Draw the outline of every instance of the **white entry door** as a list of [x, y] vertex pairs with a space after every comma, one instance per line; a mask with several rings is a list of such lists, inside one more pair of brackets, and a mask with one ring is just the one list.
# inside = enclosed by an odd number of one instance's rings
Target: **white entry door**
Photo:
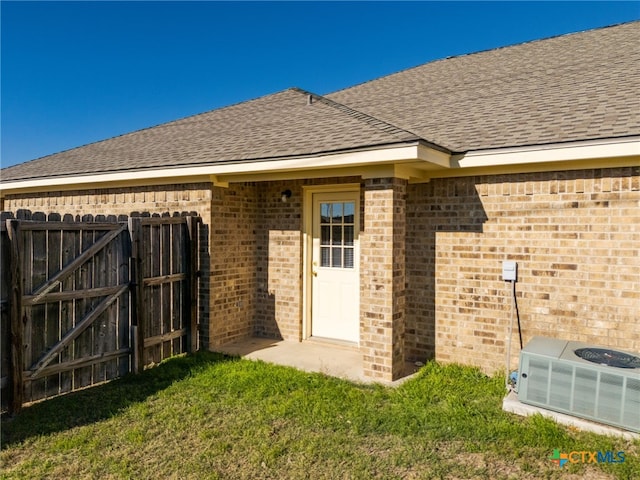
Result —
[[359, 342], [359, 250], [358, 246], [359, 224], [359, 192], [317, 193], [313, 195], [312, 260], [311, 276], [312, 304], [311, 335], [315, 337], [340, 340], [355, 343]]

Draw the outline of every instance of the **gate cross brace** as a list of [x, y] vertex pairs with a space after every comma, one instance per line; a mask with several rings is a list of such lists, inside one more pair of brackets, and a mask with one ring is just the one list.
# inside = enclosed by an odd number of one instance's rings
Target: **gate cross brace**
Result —
[[117, 292], [110, 296], [104, 298], [94, 309], [89, 312], [77, 323], [75, 327], [71, 330], [59, 341], [35, 364], [30, 368], [31, 372], [30, 378], [36, 377], [39, 372], [43, 369], [70, 343], [92, 324], [102, 312], [103, 313], [109, 306], [113, 304], [120, 295], [129, 289], [129, 283], [120, 286]]
[[123, 231], [127, 229], [127, 224], [123, 224], [118, 228], [106, 234], [93, 244], [79, 256], [61, 270], [31, 294], [35, 297], [30, 300], [33, 304], [38, 303], [40, 299], [57, 286], [59, 283], [63, 281], [85, 262], [96, 254]]

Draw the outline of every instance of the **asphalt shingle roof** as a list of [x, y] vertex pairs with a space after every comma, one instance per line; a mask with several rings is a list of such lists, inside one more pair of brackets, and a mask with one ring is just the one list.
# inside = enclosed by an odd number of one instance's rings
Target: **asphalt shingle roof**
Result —
[[419, 140], [416, 136], [342, 105], [296, 88], [293, 88], [260, 98], [105, 140], [7, 168], [2, 170], [2, 181], [42, 177], [50, 175], [73, 175], [125, 170], [188, 165], [213, 164], [221, 162], [257, 160], [306, 155]]
[[636, 135], [640, 135], [640, 21], [436, 61], [320, 97], [298, 89], [290, 89], [267, 96], [94, 143], [4, 169], [0, 173], [3, 181], [137, 169], [281, 158], [424, 140], [454, 152]]
[[640, 21], [611, 27], [557, 37], [488, 51], [435, 61], [331, 94], [327, 97], [385, 121], [399, 126], [454, 152], [623, 136], [640, 134]]

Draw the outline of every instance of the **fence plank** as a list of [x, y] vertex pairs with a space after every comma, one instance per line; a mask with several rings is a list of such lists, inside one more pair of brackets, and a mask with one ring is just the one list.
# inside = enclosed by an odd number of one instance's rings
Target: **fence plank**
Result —
[[[44, 284], [47, 280], [47, 231], [42, 230], [23, 232], [31, 237], [32, 254], [31, 259], [31, 281], [34, 286]], [[46, 350], [46, 310], [45, 305], [39, 304], [26, 309], [31, 311], [29, 329], [31, 338], [25, 339], [31, 344], [31, 358], [26, 358], [26, 365], [30, 365], [40, 353]], [[36, 380], [31, 379], [30, 390], [31, 388], [30, 400], [39, 400], [46, 397], [46, 383], [45, 379], [40, 379]], [[40, 222], [46, 222], [46, 215], [37, 212], [32, 215], [32, 220]]]
[[156, 286], [160, 285], [174, 282], [178, 282], [187, 279], [187, 273], [174, 273], [166, 275], [154, 277], [144, 277], [143, 282], [144, 286]]
[[[77, 266], [77, 279], [76, 288], [86, 289], [93, 288], [94, 284], [94, 268], [93, 251], [89, 257], [84, 253], [96, 244], [96, 231], [84, 230], [80, 232], [80, 243], [81, 251], [80, 258], [84, 257], [84, 261], [80, 262]], [[92, 355], [93, 343], [93, 324], [91, 322], [75, 337], [73, 344], [74, 358], [80, 358]], [[92, 382], [93, 378], [93, 369], [89, 367], [74, 368], [74, 388], [89, 386]], [[86, 318], [87, 312], [92, 310], [94, 306], [93, 299], [89, 299], [81, 298], [76, 301], [76, 322], [72, 331], [76, 330], [82, 322], [82, 320], [77, 320]], [[93, 216], [87, 215], [83, 217], [83, 221], [89, 222], [93, 222]]]
[[187, 334], [187, 329], [180, 329], [175, 331], [166, 333], [158, 336], [150, 337], [146, 338], [144, 342], [147, 348], [155, 345], [159, 345], [163, 343], [172, 341], [174, 339], [182, 337]]
[[43, 297], [42, 296], [26, 295], [23, 296], [23, 305], [28, 306], [40, 303], [46, 303], [66, 301], [81, 297], [84, 298], [90, 298], [110, 295], [117, 291], [120, 285], [116, 285], [112, 286], [99, 287], [86, 289], [81, 289], [51, 293], [49, 293]]
[[86, 222], [64, 221], [50, 221], [52, 220], [43, 221], [23, 220], [21, 223], [21, 230], [28, 231], [46, 231], [50, 230], [73, 231], [91, 230], [89, 231], [103, 230], [107, 231], [112, 230], [116, 230], [121, 227], [120, 223], [112, 222]]
[[23, 344], [22, 311], [21, 299], [22, 295], [22, 282], [21, 259], [19, 247], [19, 220], [7, 220], [6, 225], [11, 248], [11, 274], [10, 303], [11, 307], [10, 316], [11, 354], [11, 364], [10, 373], [11, 381], [10, 396], [8, 404], [8, 410], [10, 414], [16, 414], [21, 410], [23, 401], [23, 380], [22, 376], [23, 368]]
[[[118, 304], [119, 310], [117, 314], [117, 338], [116, 349], [128, 348], [131, 352], [131, 333], [130, 329], [132, 320], [131, 295], [131, 287], [128, 292], [124, 292], [118, 299]], [[127, 234], [120, 237], [120, 243], [118, 269], [117, 283], [120, 284], [134, 280], [130, 276], [130, 265], [131, 252], [130, 239]], [[122, 376], [132, 370], [131, 355], [117, 359], [117, 376]]]
[[[182, 291], [186, 285], [186, 280], [187, 276], [182, 266], [181, 262], [185, 256], [183, 248], [186, 224], [187, 223], [172, 225], [171, 254], [171, 272], [182, 277], [180, 281], [171, 284], [171, 331], [181, 330], [185, 326], [182, 301]], [[185, 346], [185, 337], [181, 336], [173, 339], [171, 343], [171, 348], [174, 353], [181, 353], [186, 351]]]
[[[146, 337], [161, 335], [162, 331], [162, 289], [158, 286], [145, 288], [145, 300], [148, 304], [148, 314], [145, 319]], [[150, 261], [151, 271], [145, 272], [145, 276], [161, 276], [161, 260], [162, 252], [160, 248], [161, 228], [161, 224], [155, 223], [149, 225], [150, 243], [149, 241], [150, 250], [148, 257]], [[155, 345], [145, 350], [151, 363], [159, 363], [162, 358], [162, 353], [161, 346]], [[157, 318], [161, 321], [152, 321]]]
[[[111, 307], [111, 304], [99, 315], [95, 319], [92, 326], [93, 327], [92, 348], [91, 352], [93, 356], [101, 354], [105, 351], [108, 332], [108, 322], [107, 324], [108, 311]], [[104, 287], [107, 283], [107, 272], [110, 259], [111, 249], [113, 242], [109, 242], [105, 247], [95, 254], [92, 260], [94, 267], [94, 288]], [[105, 380], [105, 367], [104, 363], [99, 363], [92, 366], [92, 372], [93, 382], [96, 383]]]
[[10, 314], [11, 274], [11, 247], [7, 232], [6, 219], [13, 216], [8, 212], [0, 212], [0, 333], [0, 409], [5, 411], [8, 407], [10, 378], [11, 354]]
[[[54, 275], [62, 268], [61, 261], [62, 254], [61, 250], [62, 246], [62, 233], [59, 229], [51, 229], [46, 231], [47, 237], [47, 280]], [[60, 340], [61, 302], [53, 300], [46, 303], [45, 344], [47, 346], [55, 343]], [[46, 378], [46, 388], [45, 393], [46, 397], [54, 396], [60, 393], [60, 374], [51, 375]], [[54, 360], [55, 364], [60, 362], [60, 354]], [[23, 304], [27, 304], [26, 299], [23, 297]], [[50, 216], [49, 221], [53, 221]], [[58, 288], [60, 290], [61, 284]]]
[[180, 224], [185, 222], [185, 218], [190, 218], [188, 217], [184, 217], [180, 216], [172, 217], [165, 216], [163, 217], [140, 217], [143, 225], [151, 225], [174, 224]]
[[141, 256], [142, 228], [141, 219], [133, 217], [128, 220], [129, 232], [131, 240], [131, 256], [130, 267], [131, 281], [130, 285], [132, 310], [131, 314], [132, 332], [132, 355], [133, 353], [132, 365], [134, 373], [142, 372], [144, 365], [144, 321], [141, 320], [147, 315], [144, 309], [143, 296], [143, 268]]
[[198, 338], [199, 334], [198, 325], [198, 278], [200, 273], [199, 268], [199, 258], [198, 254], [199, 248], [199, 228], [201, 221], [201, 217], [187, 217], [189, 254], [188, 263], [189, 285], [188, 289], [189, 293], [188, 301], [189, 307], [189, 319], [190, 323], [189, 330], [189, 351], [194, 352], [198, 349]]
[[[31, 232], [21, 233], [19, 236], [20, 240], [21, 256], [21, 266], [23, 278], [23, 282], [22, 286], [23, 292], [31, 292], [33, 288], [33, 238]], [[24, 369], [34, 356], [32, 338], [33, 312], [32, 308], [25, 308], [21, 304], [23, 320], [22, 332], [23, 338], [23, 363], [22, 368]], [[23, 377], [23, 401], [31, 399], [31, 382]], [[24, 212], [23, 214], [31, 218], [31, 212]]]
[[[74, 258], [80, 254], [80, 232], [76, 230], [62, 230], [62, 240], [61, 267], [70, 263]], [[76, 301], [76, 297], [61, 302], [60, 334], [58, 339], [61, 339], [63, 334], [72, 329], [75, 322]], [[74, 378], [73, 369], [60, 372], [60, 392], [64, 393], [72, 391], [74, 387], [73, 382]], [[76, 281], [77, 275], [71, 275], [62, 281], [62, 292], [72, 292], [76, 290]], [[63, 349], [60, 354], [60, 362], [65, 363], [72, 361], [75, 355], [73, 348], [73, 343], [71, 345]]]
[[[118, 349], [118, 318], [121, 299], [119, 296], [115, 303], [108, 308], [105, 314], [105, 336], [103, 344], [103, 355]], [[120, 256], [122, 252], [121, 239], [127, 235], [121, 235], [110, 244], [108, 252], [109, 263], [106, 272], [105, 285], [115, 285], [119, 284], [119, 268]], [[102, 362], [105, 380], [109, 380], [117, 377], [117, 358]], [[126, 282], [127, 288], [123, 293], [123, 295], [127, 293], [128, 289], [128, 281]]]
[[[160, 233], [161, 273], [168, 276], [172, 273], [172, 250], [171, 246], [173, 241], [172, 234], [172, 224], [164, 224], [160, 226]], [[160, 323], [161, 328], [160, 333], [162, 335], [172, 333], [172, 289], [170, 284], [162, 284], [160, 288], [161, 302], [162, 306], [161, 313], [162, 319]], [[159, 348], [161, 356], [160, 360], [170, 357], [173, 354], [171, 341], [165, 341]]]
[[97, 363], [108, 361], [115, 361], [116, 359], [129, 356], [130, 352], [130, 348], [124, 348], [107, 353], [78, 359], [63, 363], [48, 366], [36, 373], [34, 373], [27, 371], [27, 373], [31, 373], [31, 378], [36, 378], [49, 375], [62, 373], [64, 371], [72, 370], [78, 368], [89, 367]]

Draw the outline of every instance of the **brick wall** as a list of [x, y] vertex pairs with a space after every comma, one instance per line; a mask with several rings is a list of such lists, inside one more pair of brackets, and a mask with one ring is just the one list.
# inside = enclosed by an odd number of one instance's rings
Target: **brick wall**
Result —
[[256, 312], [257, 259], [258, 199], [258, 187], [254, 184], [232, 184], [227, 188], [213, 187], [211, 208], [212, 212], [210, 259], [210, 314], [209, 345], [214, 346], [232, 342], [252, 336], [254, 319]]
[[[509, 284], [501, 280], [502, 260], [517, 260], [519, 269], [516, 291], [524, 344], [535, 334], [594, 343], [639, 352], [640, 346], [640, 168], [617, 168], [563, 172], [475, 177], [433, 180], [427, 184], [409, 186], [407, 208], [407, 356], [414, 361], [432, 358], [478, 365], [488, 372], [504, 368], [506, 334], [511, 315], [511, 292]], [[516, 366], [519, 349], [517, 324], [513, 339], [512, 367]]]
[[360, 343], [363, 354], [365, 376], [387, 380], [395, 380], [402, 375], [404, 366], [405, 306], [405, 234], [406, 224], [405, 213], [406, 181], [394, 178], [366, 179], [364, 187], [364, 228], [360, 236], [360, 289], [361, 293], [360, 304]]
[[208, 346], [209, 296], [208, 276], [209, 268], [209, 230], [211, 214], [211, 187], [209, 183], [198, 183], [140, 187], [128, 187], [105, 189], [93, 189], [31, 194], [10, 194], [5, 197], [3, 208], [8, 211], [16, 212], [22, 209], [34, 212], [57, 213], [61, 215], [72, 215], [79, 220], [86, 215], [118, 216], [123, 220], [130, 216], [155, 215], [197, 214], [202, 217], [203, 223], [200, 233], [200, 270], [204, 281], [200, 281], [199, 303], [200, 345]]
[[[258, 246], [258, 286], [257, 290], [258, 308], [254, 333], [258, 336], [297, 341], [301, 339], [302, 301], [302, 181], [286, 181], [284, 182], [268, 182], [261, 184], [259, 197], [260, 201], [260, 212]], [[291, 190], [292, 194], [286, 203], [281, 201], [282, 194], [284, 190]]]

